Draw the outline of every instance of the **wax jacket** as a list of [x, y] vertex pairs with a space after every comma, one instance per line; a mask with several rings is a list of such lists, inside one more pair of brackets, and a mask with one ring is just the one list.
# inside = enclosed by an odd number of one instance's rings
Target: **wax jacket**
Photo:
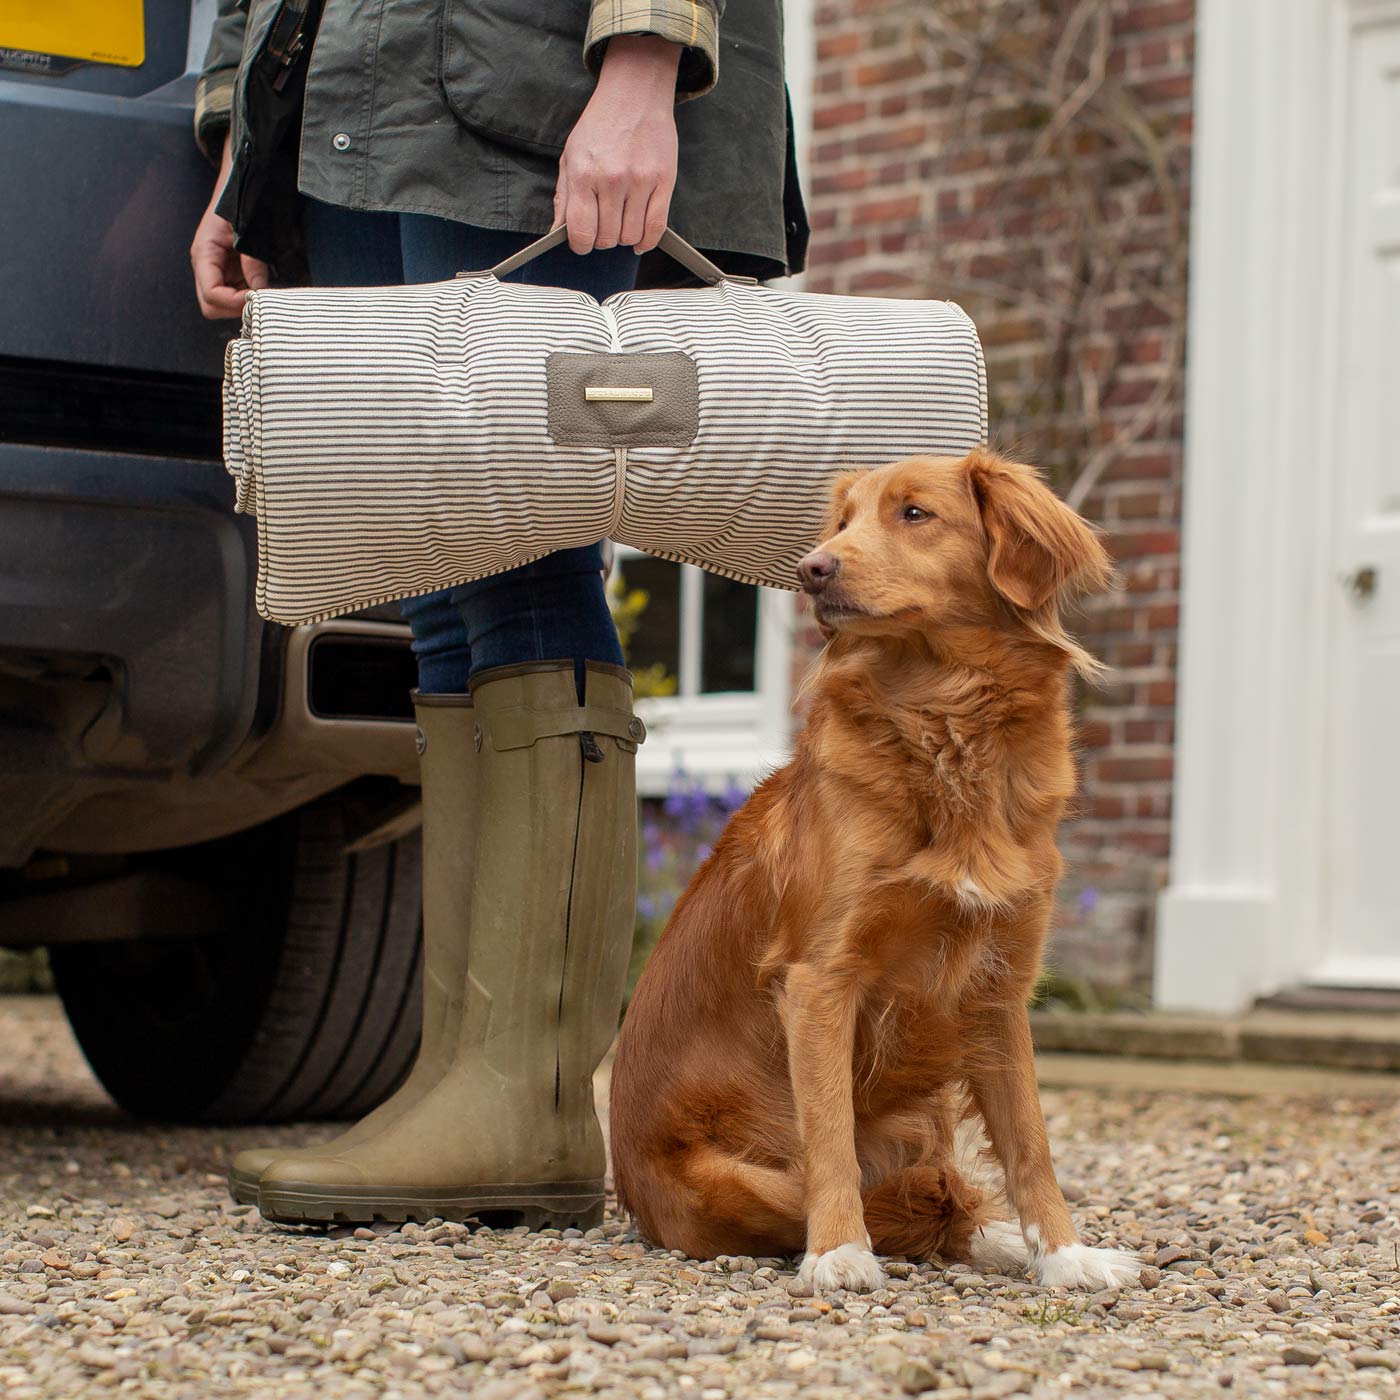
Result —
[[671, 226], [728, 270], [763, 277], [802, 269], [808, 227], [796, 178], [790, 110], [784, 85], [781, 0], [614, 0], [221, 0], [197, 95], [195, 135], [214, 159], [231, 129], [234, 166], [219, 209], [235, 226], [240, 249], [290, 269], [296, 260], [299, 195], [358, 209], [425, 213], [494, 228], [542, 233], [551, 227], [559, 154], [592, 91], [610, 38], [620, 34], [651, 33], [683, 45], [677, 80], [678, 178], [671, 210]]

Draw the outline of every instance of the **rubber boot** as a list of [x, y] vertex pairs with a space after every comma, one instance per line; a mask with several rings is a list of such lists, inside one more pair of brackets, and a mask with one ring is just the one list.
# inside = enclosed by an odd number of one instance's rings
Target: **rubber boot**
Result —
[[[461, 999], [465, 983], [470, 917], [470, 871], [476, 802], [474, 711], [469, 694], [423, 694], [414, 692], [423, 815], [423, 1022], [419, 1050], [410, 1074], [394, 1094], [343, 1133], [312, 1150], [313, 1155], [337, 1151], [375, 1136], [421, 1099], [442, 1076], [451, 1060], [462, 1018]], [[246, 1149], [234, 1156], [229, 1175], [230, 1194], [242, 1204], [256, 1204], [262, 1173], [272, 1162], [303, 1154], [279, 1147]]]
[[636, 868], [635, 752], [646, 731], [631, 709], [631, 676], [620, 668], [588, 663], [584, 704], [579, 706], [572, 663], [548, 662], [490, 669], [474, 679], [480, 786], [469, 965], [463, 1027], [451, 1066], [429, 1094], [375, 1137], [335, 1152], [275, 1161], [260, 1178], [259, 1205], [266, 1218], [286, 1222], [476, 1220], [502, 1227], [591, 1227], [602, 1220], [606, 1152], [591, 1080], [616, 1031], [635, 918]]

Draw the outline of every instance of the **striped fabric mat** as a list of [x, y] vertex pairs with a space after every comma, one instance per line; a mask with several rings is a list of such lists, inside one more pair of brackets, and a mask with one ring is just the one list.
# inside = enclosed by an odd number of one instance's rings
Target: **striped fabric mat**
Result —
[[[259, 543], [257, 606], [263, 617], [289, 624], [313, 621], [512, 568], [548, 552], [607, 538], [749, 582], [791, 589], [796, 561], [816, 542], [831, 479], [840, 472], [918, 454], [962, 455], [985, 440], [987, 412], [984, 363], [974, 325], [952, 302], [826, 296], [732, 283], [703, 288], [620, 293], [600, 304], [581, 292], [474, 277], [411, 287], [271, 290], [249, 296], [241, 336], [228, 346], [224, 387], [226, 465], [237, 481], [237, 508], [257, 515]], [[545, 360], [555, 352], [625, 353], [681, 351], [696, 363], [699, 423], [688, 446], [562, 446], [549, 435]]]

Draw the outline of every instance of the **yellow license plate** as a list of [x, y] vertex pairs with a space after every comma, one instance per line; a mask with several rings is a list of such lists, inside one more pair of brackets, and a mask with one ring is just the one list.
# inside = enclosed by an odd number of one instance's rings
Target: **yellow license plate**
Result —
[[143, 0], [0, 0], [0, 48], [38, 55], [132, 67], [140, 66], [145, 60]]

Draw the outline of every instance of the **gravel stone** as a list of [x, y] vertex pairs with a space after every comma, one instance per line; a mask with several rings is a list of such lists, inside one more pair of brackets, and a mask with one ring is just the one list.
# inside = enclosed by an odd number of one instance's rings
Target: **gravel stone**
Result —
[[576, 1400], [891, 1400], [924, 1393], [945, 1400], [1070, 1397], [1187, 1400], [1225, 1393], [1262, 1400], [1345, 1394], [1349, 1400], [1400, 1400], [1400, 1101], [1386, 1080], [1374, 1100], [1234, 1099], [1091, 1088], [1042, 1094], [1058, 1164], [1086, 1243], [1112, 1243], [1143, 1260], [1137, 1287], [1071, 1294], [967, 1268], [888, 1261], [889, 1285], [872, 1294], [796, 1300], [787, 1294], [796, 1261], [735, 1256], [704, 1263], [649, 1248], [615, 1211], [590, 1231], [479, 1231], [451, 1222], [290, 1231], [269, 1225], [224, 1195], [226, 1160], [239, 1147], [278, 1143], [295, 1150], [326, 1139], [330, 1126], [235, 1130], [134, 1124], [114, 1109], [87, 1072], [54, 1002], [0, 998], [0, 1398], [54, 1400], [109, 1394], [155, 1400], [254, 1395], [260, 1400]]

